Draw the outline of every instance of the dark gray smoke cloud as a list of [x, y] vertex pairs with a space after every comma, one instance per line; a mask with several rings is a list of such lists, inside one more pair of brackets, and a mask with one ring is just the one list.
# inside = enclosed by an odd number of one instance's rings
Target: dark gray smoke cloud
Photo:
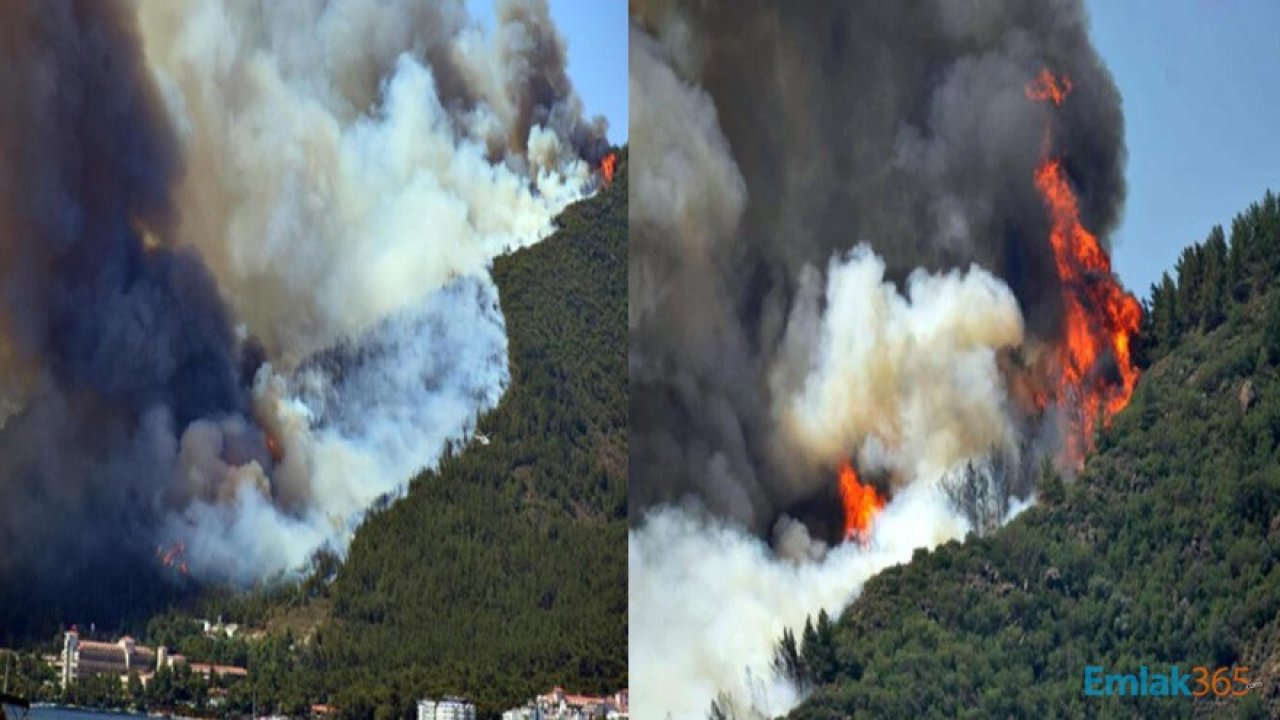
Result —
[[0, 318], [4, 328], [4, 373], [26, 377], [23, 408], [5, 420], [0, 439], [0, 584], [35, 607], [55, 597], [90, 599], [84, 588], [117, 589], [130, 576], [144, 583], [155, 540], [149, 530], [164, 507], [166, 479], [173, 475], [177, 429], [199, 418], [244, 412], [249, 395], [239, 384], [236, 342], [213, 280], [194, 251], [144, 244], [143, 228], [154, 238], [168, 237], [173, 217], [170, 188], [181, 171], [177, 142], [144, 69], [135, 28], [122, 2], [7, 2], [0, 9], [0, 96], [6, 98], [0, 114]]
[[[886, 261], [888, 277], [901, 284], [914, 268], [937, 271], [980, 264], [1012, 288], [1032, 337], [1055, 338], [1060, 302], [1044, 206], [1031, 181], [1053, 113], [1050, 151], [1065, 156], [1065, 168], [1080, 194], [1082, 222], [1103, 238], [1119, 219], [1125, 189], [1122, 171], [1125, 158], [1120, 97], [1088, 38], [1084, 9], [1080, 2], [740, 2], [642, 2], [633, 4], [632, 71], [634, 161], [631, 209], [631, 503], [639, 519], [647, 507], [691, 497], [759, 534], [768, 529], [780, 510], [830, 486], [830, 469], [811, 468], [780, 445], [767, 382], [806, 267], [823, 267], [834, 255], [865, 241]], [[1043, 67], [1071, 77], [1075, 92], [1059, 109], [1027, 101], [1023, 88]]]

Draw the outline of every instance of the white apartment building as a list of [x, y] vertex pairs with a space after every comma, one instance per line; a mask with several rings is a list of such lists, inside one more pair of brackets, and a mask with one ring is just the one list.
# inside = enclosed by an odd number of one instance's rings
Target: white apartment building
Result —
[[417, 705], [418, 713], [418, 720], [476, 720], [476, 710], [474, 704], [460, 698], [447, 697], [437, 700], [428, 698], [419, 700]]

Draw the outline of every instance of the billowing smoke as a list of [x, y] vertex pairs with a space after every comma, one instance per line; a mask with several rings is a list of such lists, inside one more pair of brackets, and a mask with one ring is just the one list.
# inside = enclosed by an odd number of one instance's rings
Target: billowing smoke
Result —
[[191, 1], [140, 4], [140, 23], [147, 56], [184, 145], [189, 169], [177, 195], [183, 212], [178, 238], [200, 249], [229, 297], [238, 319], [276, 356], [294, 363], [342, 338], [361, 333], [389, 314], [415, 307], [455, 275], [482, 273], [493, 255], [536, 241], [546, 232], [549, 214], [581, 194], [592, 162], [607, 150], [602, 127], [585, 123], [565, 70], [565, 49], [548, 18], [545, 2], [504, 2], [498, 8], [497, 27], [489, 37], [469, 21], [462, 2], [395, 2], [211, 3]]
[[[948, 501], [943, 482], [968, 465], [1025, 467], [1053, 422], [1027, 378], [1052, 361], [1063, 334], [1063, 288], [1049, 239], [1052, 221], [1033, 179], [1047, 152], [1061, 158], [1085, 226], [1103, 238], [1118, 219], [1124, 195], [1122, 121], [1118, 92], [1089, 42], [1081, 3], [744, 3], [659, 1], [633, 3], [631, 41], [632, 138], [630, 321], [632, 690], [639, 715], [686, 717], [704, 714], [720, 689], [736, 706], [776, 715], [796, 701], [794, 689], [777, 684], [767, 670], [773, 641], [820, 609], [837, 612], [855, 596], [865, 579], [887, 565], [909, 559], [912, 549], [962, 536], [971, 525]], [[834, 470], [847, 460], [890, 499], [865, 545], [844, 541]], [[1031, 102], [1023, 89], [1046, 68], [1071, 78], [1072, 96], [1060, 106]]]
[[859, 591], [864, 581], [884, 568], [910, 560], [914, 548], [932, 546], [961, 535], [965, 529], [928, 486], [914, 484], [898, 495], [879, 518], [866, 547], [852, 542], [830, 548], [811, 537], [803, 524], [783, 517], [772, 532], [774, 549], [735, 525], [672, 507], [657, 508], [647, 516], [643, 530], [631, 533], [629, 551], [629, 652], [633, 702], [637, 717], [705, 718], [713, 700], [723, 692], [738, 717], [777, 717], [801, 699], [799, 689], [770, 671], [773, 648], [785, 628], [799, 629], [823, 609], [836, 613]]
[[401, 489], [413, 471], [436, 462], [446, 440], [466, 438], [480, 412], [495, 405], [508, 381], [504, 323], [488, 268], [495, 255], [535, 242], [549, 232], [555, 213], [599, 184], [595, 167], [608, 148], [603, 119], [586, 120], [566, 72], [565, 49], [543, 0], [500, 1], [491, 32], [467, 18], [464, 3], [378, 2], [372, 0], [142, 3], [61, 1], [6, 3], [0, 11], [0, 89], [8, 100], [0, 114], [0, 382], [0, 577], [29, 581], [24, 597], [54, 595], [99, 578], [132, 588], [145, 587], [159, 547], [198, 578], [246, 582], [296, 568], [321, 546], [340, 549], [370, 501]]

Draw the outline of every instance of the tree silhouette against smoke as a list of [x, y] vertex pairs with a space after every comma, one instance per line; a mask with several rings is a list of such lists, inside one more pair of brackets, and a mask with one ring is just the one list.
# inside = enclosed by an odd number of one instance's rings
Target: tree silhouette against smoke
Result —
[[943, 478], [941, 484], [955, 511], [967, 520], [972, 530], [980, 536], [985, 536], [999, 527], [1008, 515], [1014, 481], [1014, 470], [1005, 454], [996, 449], [985, 462], [978, 464], [972, 461]]

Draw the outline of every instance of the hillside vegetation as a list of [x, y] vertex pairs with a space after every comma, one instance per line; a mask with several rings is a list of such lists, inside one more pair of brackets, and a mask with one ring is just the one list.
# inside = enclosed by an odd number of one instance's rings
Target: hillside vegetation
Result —
[[[1229, 239], [1220, 227], [1183, 253], [1175, 271], [1151, 289], [1139, 351], [1146, 369], [1131, 403], [1097, 439], [1097, 448], [1076, 480], [1065, 482], [1048, 470], [1041, 479], [1039, 503], [988, 537], [949, 543], [875, 577], [839, 620], [817, 619], [799, 638], [800, 651], [790, 664], [813, 692], [791, 717], [803, 719], [842, 717], [1184, 717], [1207, 714], [1247, 717], [1280, 717], [1280, 288], [1280, 204], [1271, 192], [1233, 221]], [[1101, 665], [1106, 673], [1164, 672], [1175, 663], [1181, 669], [1249, 666], [1245, 676], [1260, 684], [1243, 696], [1223, 699], [1084, 697], [1084, 666]]]
[[356, 717], [380, 707], [406, 714], [421, 695], [463, 694], [478, 701], [481, 710], [497, 711], [558, 684], [584, 692], [607, 692], [625, 686], [627, 677], [626, 542], [627, 373], [626, 368], [627, 187], [625, 155], [616, 182], [597, 196], [568, 208], [558, 219], [559, 231], [537, 245], [497, 259], [494, 270], [509, 335], [512, 385], [498, 407], [479, 421], [477, 429], [491, 440], [454, 451], [437, 468], [414, 479], [405, 498], [371, 514], [360, 529], [331, 589], [332, 617], [313, 636], [304, 660], [323, 680], [317, 693]]

